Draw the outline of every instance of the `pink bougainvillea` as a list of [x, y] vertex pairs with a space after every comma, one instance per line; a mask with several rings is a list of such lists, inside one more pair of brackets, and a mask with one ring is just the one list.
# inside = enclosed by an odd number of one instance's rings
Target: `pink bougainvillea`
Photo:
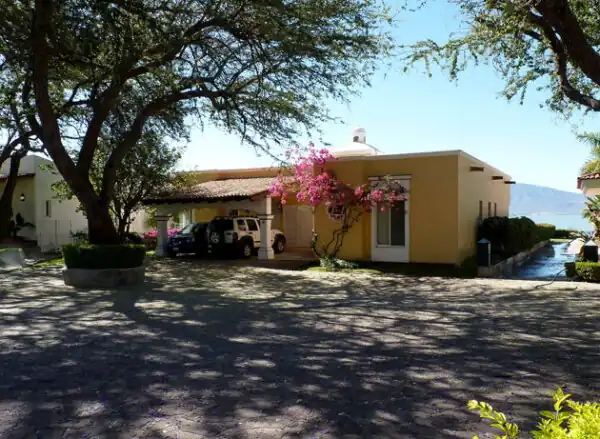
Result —
[[[141, 234], [141, 238], [144, 240], [153, 240], [157, 239], [158, 232], [156, 228], [152, 230]], [[170, 237], [174, 235], [180, 231], [180, 229], [174, 228], [168, 228], [167, 233], [168, 231], [168, 237]]]
[[286, 156], [291, 162], [290, 168], [292, 176], [291, 180], [279, 174], [270, 186], [270, 194], [281, 199], [281, 204], [286, 204], [289, 192], [295, 193], [298, 201], [315, 207], [322, 203], [329, 207], [342, 205], [347, 208], [356, 207], [369, 211], [374, 207], [379, 205], [384, 209], [406, 199], [403, 188], [397, 181], [384, 177], [370, 184], [361, 184], [353, 187], [338, 179], [333, 172], [327, 169], [327, 164], [335, 160], [334, 156], [326, 149], [318, 149], [310, 142], [308, 149], [304, 151], [297, 147], [287, 151]]
[[353, 224], [358, 222], [363, 212], [370, 212], [374, 207], [383, 211], [401, 201], [406, 200], [405, 190], [398, 181], [386, 177], [382, 177], [375, 181], [356, 185], [350, 185], [337, 178], [335, 173], [326, 166], [336, 160], [327, 149], [317, 149], [314, 144], [310, 143], [307, 149], [302, 149], [298, 146], [287, 151], [285, 156], [291, 163], [289, 170], [292, 175], [288, 177], [281, 174], [276, 177], [272, 183], [269, 190], [271, 196], [280, 197], [282, 206], [286, 204], [289, 193], [294, 193], [298, 202], [308, 204], [314, 208], [322, 204], [327, 208], [331, 218], [342, 223], [339, 229], [334, 232], [331, 241], [323, 246], [321, 251], [317, 251], [316, 244], [316, 233], [313, 248], [319, 256], [330, 258], [334, 257], [341, 247], [345, 235]]

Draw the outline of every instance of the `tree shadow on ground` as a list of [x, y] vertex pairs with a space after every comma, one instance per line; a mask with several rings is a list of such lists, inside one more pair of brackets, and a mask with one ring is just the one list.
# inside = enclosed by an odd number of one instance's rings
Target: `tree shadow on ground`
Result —
[[110, 291], [84, 291], [63, 286], [58, 270], [34, 270], [3, 277], [0, 282], [0, 437], [8, 439], [69, 437], [126, 438], [471, 438], [475, 432], [490, 431], [464, 407], [468, 399], [487, 400], [532, 429], [536, 411], [549, 406], [547, 392], [562, 384], [579, 398], [597, 398], [600, 382], [597, 322], [600, 304], [595, 288], [581, 285], [573, 292], [569, 283], [539, 289], [539, 284], [456, 279], [290, 272], [187, 262], [154, 262], [146, 283], [135, 288]]

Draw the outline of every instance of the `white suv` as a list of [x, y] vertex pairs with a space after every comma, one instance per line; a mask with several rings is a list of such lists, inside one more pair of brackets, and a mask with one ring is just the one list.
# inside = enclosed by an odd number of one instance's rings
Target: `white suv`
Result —
[[[210, 221], [207, 227], [207, 237], [208, 249], [213, 253], [234, 252], [245, 258], [249, 258], [261, 246], [260, 221], [255, 217], [243, 216], [238, 217], [234, 216], [219, 216]], [[270, 243], [275, 253], [281, 253], [285, 250], [286, 240], [282, 232], [277, 229], [271, 229]]]

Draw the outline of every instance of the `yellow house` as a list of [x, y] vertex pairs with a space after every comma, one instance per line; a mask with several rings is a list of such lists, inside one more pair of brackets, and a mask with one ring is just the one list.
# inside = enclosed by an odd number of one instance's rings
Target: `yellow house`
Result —
[[[420, 153], [385, 155], [366, 143], [363, 129], [354, 131], [353, 141], [342, 149], [332, 151], [337, 158], [326, 166], [342, 181], [352, 187], [385, 177], [397, 180], [406, 190], [407, 200], [386, 211], [375, 210], [363, 214], [360, 220], [349, 230], [338, 256], [344, 259], [401, 262], [459, 264], [475, 253], [477, 224], [480, 220], [490, 216], [508, 216], [509, 210], [511, 180], [508, 175], [460, 150]], [[232, 209], [244, 208], [263, 214], [262, 221], [270, 227], [282, 229], [286, 237], [288, 249], [310, 247], [313, 229], [321, 240], [327, 240], [339, 226], [323, 205], [315, 209], [297, 202], [291, 194], [286, 205], [281, 206], [278, 199], [268, 198], [268, 187], [279, 171], [275, 168], [254, 169], [199, 172], [196, 176], [198, 183], [189, 194], [174, 194], [148, 202], [161, 207], [171, 202], [171, 211], [178, 209], [185, 211], [189, 219], [206, 222], [216, 215], [225, 215]]]

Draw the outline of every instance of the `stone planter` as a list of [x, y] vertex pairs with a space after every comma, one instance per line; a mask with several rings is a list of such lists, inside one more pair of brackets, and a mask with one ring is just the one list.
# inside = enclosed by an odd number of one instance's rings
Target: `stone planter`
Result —
[[145, 266], [130, 268], [100, 269], [75, 269], [63, 268], [63, 275], [64, 283], [69, 286], [92, 288], [107, 288], [124, 285], [135, 285], [143, 282], [145, 277]]

